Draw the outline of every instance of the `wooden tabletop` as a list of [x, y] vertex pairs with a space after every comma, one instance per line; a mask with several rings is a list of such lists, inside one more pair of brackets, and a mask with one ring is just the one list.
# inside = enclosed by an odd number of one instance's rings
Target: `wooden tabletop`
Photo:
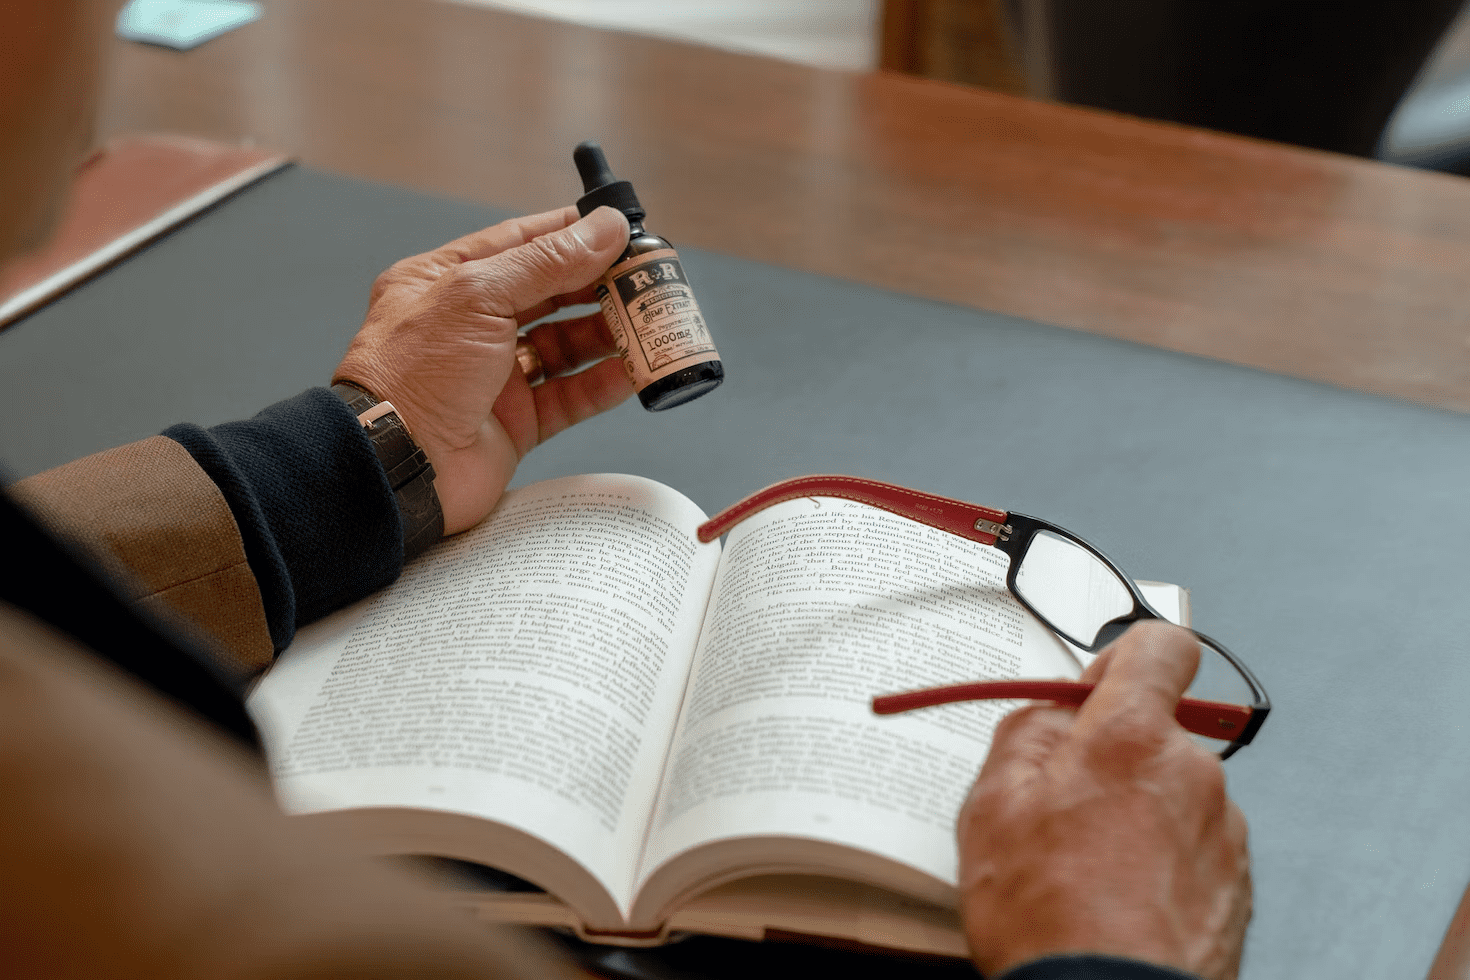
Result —
[[1068, 108], [899, 75], [844, 73], [447, 3], [410, 0], [267, 0], [264, 19], [185, 54], [119, 42], [102, 132], [174, 131], [283, 149], [312, 167], [529, 211], [567, 204], [580, 193], [569, 152], [580, 139], [600, 139], [617, 171], [636, 182], [654, 228], [675, 242], [1463, 411], [1470, 406], [1470, 180]]
[[[1461, 411], [1470, 411], [1470, 180], [1051, 105], [898, 75], [841, 73], [452, 4], [403, 0], [266, 0], [264, 19], [185, 54], [119, 42], [101, 132], [170, 131], [281, 149], [311, 167], [529, 211], [569, 204], [580, 192], [569, 154], [580, 139], [599, 139], [619, 174], [635, 180], [654, 228], [675, 242]], [[1469, 899], [1432, 975], [1470, 976]]]

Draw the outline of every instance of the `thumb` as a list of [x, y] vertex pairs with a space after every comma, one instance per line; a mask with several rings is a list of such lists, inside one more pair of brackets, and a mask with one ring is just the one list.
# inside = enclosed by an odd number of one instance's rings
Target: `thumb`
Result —
[[493, 316], [510, 318], [552, 298], [581, 289], [604, 274], [626, 247], [629, 233], [627, 218], [618, 210], [603, 206], [565, 228], [553, 231], [491, 257], [467, 263], [460, 267], [461, 286], [472, 286], [479, 294], [481, 312]]
[[1192, 681], [1199, 662], [1200, 646], [1193, 634], [1182, 628], [1159, 621], [1135, 623], [1107, 652], [1108, 659], [1094, 689], [1077, 713], [1077, 729], [1080, 735], [1111, 727], [1117, 718], [1125, 716], [1172, 724], [1175, 710], [1181, 697]]
[[1009, 790], [1030, 779], [1042, 768], [1055, 749], [1068, 735], [1074, 716], [1073, 709], [1031, 703], [1005, 715], [997, 726], [981, 770], [981, 778], [989, 782], [998, 782]]

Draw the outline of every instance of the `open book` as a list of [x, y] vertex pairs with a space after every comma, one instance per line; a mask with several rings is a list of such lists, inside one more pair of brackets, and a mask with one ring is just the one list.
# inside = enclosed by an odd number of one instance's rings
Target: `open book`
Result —
[[[429, 550], [385, 591], [304, 630], [250, 696], [283, 804], [362, 838], [378, 853], [447, 856], [502, 869], [536, 887], [463, 894], [488, 919], [570, 927], [587, 939], [628, 944], [655, 944], [682, 930], [757, 939], [770, 933], [799, 934], [920, 953], [966, 956], [957, 914], [955, 820], [1008, 702], [966, 703], [887, 718], [870, 713], [874, 694], [975, 679], [1077, 677], [1081, 657], [1024, 611], [1004, 587], [1005, 554], [862, 504], [830, 498], [790, 500], [745, 520], [720, 543], [699, 544], [694, 531], [706, 516], [677, 491], [637, 476], [591, 475], [546, 481], [510, 492], [486, 522]], [[1162, 615], [1185, 618], [1185, 594], [1175, 586], [1148, 586], [1145, 594]]]

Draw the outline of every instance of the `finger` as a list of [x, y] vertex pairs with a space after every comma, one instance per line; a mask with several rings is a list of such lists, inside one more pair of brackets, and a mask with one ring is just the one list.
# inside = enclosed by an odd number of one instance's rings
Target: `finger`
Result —
[[620, 358], [607, 358], [574, 375], [550, 379], [531, 389], [535, 400], [538, 423], [538, 441], [543, 442], [570, 426], [616, 406], [634, 392]]
[[1071, 729], [1075, 714], [1073, 709], [1034, 703], [1007, 714], [997, 726], [981, 772], [981, 779], [989, 782], [999, 780], [1008, 787], [1025, 779], [1040, 768]]
[[456, 264], [488, 258], [515, 247], [523, 245], [539, 237], [565, 228], [578, 220], [578, 211], [573, 205], [551, 211], [510, 219], [458, 238], [432, 251], [431, 256], [445, 260], [447, 264]]
[[1079, 679], [1085, 683], [1090, 683], [1095, 685], [1099, 682], [1106, 671], [1116, 645], [1109, 646], [1099, 653], [1085, 669]]
[[524, 326], [542, 318], [551, 315], [568, 306], [598, 303], [597, 284], [595, 282], [577, 290], [552, 297], [523, 311], [517, 312], [516, 319], [519, 326]]
[[627, 244], [628, 226], [626, 218], [614, 209], [603, 207], [577, 222], [485, 259], [462, 266], [463, 273], [479, 292], [483, 313], [496, 317], [513, 318], [522, 311], [533, 309], [551, 299], [581, 290], [599, 278], [612, 264]]
[[573, 371], [582, 365], [609, 356], [617, 349], [602, 313], [598, 313], [546, 323], [532, 329], [524, 335], [524, 339], [536, 348], [547, 377], [553, 377]]
[[1110, 655], [1095, 689], [1078, 711], [1077, 730], [1082, 736], [1114, 724], [1119, 717], [1127, 717], [1132, 725], [1177, 725], [1173, 718], [1179, 699], [1192, 681], [1199, 662], [1200, 648], [1193, 634], [1182, 628], [1158, 621], [1137, 623], [1109, 648]]

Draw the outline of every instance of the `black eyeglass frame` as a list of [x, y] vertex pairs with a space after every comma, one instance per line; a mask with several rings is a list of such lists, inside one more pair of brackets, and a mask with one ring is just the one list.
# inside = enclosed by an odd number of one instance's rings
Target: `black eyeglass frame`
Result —
[[[1148, 603], [1132, 579], [1105, 554], [1085, 539], [1049, 521], [1015, 512], [1007, 512], [1005, 523], [990, 522], [994, 527], [976, 528], [995, 534], [994, 547], [1007, 554], [1010, 559], [1006, 577], [1007, 589], [1027, 610], [1055, 634], [1088, 653], [1097, 653], [1120, 637], [1133, 623], [1149, 619], [1167, 620]], [[1104, 624], [1092, 640], [1085, 642], [1060, 628], [1031, 603], [1017, 587], [1017, 577], [1025, 557], [1038, 533], [1048, 532], [1084, 549], [1106, 566], [1128, 591], [1134, 607], [1127, 613]], [[1218, 755], [1225, 760], [1253, 740], [1269, 713], [1271, 705], [1264, 688], [1248, 667], [1224, 645], [1196, 630], [1186, 627], [1205, 646], [1219, 654], [1242, 676], [1251, 691], [1250, 718], [1238, 736]]]
[[[1050, 631], [1088, 653], [1095, 653], [1122, 634], [1132, 623], [1147, 619], [1164, 619], [1144, 598], [1130, 577], [1090, 542], [1048, 521], [866, 478], [828, 474], [791, 478], [766, 487], [723, 509], [698, 527], [697, 538], [704, 542], [712, 541], [752, 514], [784, 501], [802, 498], [830, 497], [855, 501], [1007, 553], [1010, 562], [1006, 582], [1008, 591]], [[1131, 611], [1104, 624], [1090, 642], [1079, 642], [1045, 616], [1017, 589], [1017, 575], [1038, 532], [1046, 531], [1081, 547], [1098, 559], [1124, 586], [1133, 602]], [[1088, 685], [1062, 682], [994, 681], [954, 685], [874, 699], [888, 704], [885, 713], [964, 700], [1062, 695], [1068, 703], [1080, 704]], [[1190, 629], [1199, 642], [1225, 659], [1245, 681], [1253, 697], [1250, 707], [1182, 698], [1179, 712], [1204, 710], [1203, 723], [1211, 732], [1210, 722], [1228, 730], [1237, 727], [1229, 715], [1246, 714], [1236, 737], [1219, 755], [1224, 760], [1252, 741], [1271, 709], [1263, 686], [1244, 663], [1223, 645], [1196, 630]], [[1047, 693], [1017, 694], [1018, 687]]]

